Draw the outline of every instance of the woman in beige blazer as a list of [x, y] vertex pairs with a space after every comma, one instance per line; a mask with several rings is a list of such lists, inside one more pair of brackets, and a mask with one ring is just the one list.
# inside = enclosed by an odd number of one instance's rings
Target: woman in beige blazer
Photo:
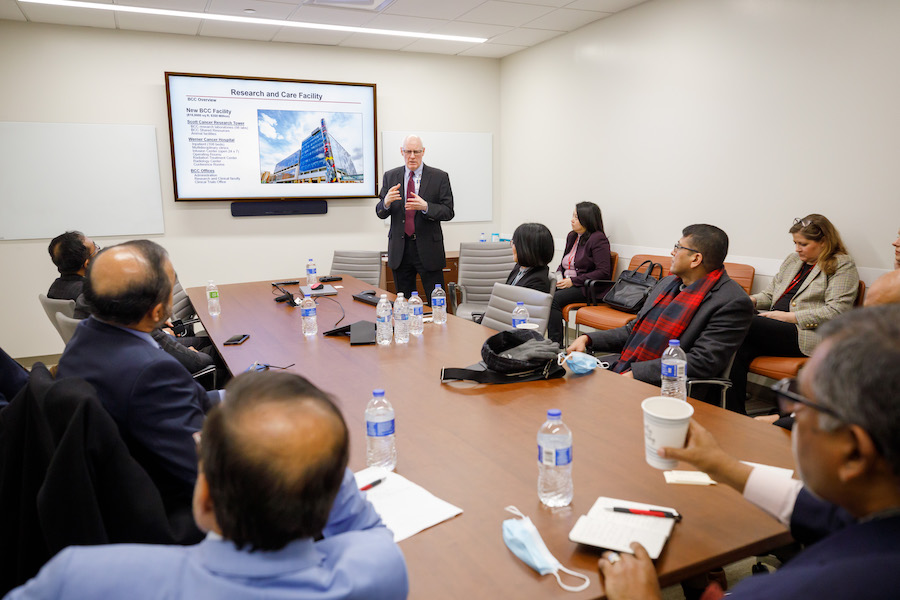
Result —
[[859, 278], [854, 262], [846, 251], [838, 231], [825, 216], [817, 214], [811, 214], [801, 219], [795, 219], [789, 231], [793, 237], [795, 252], [788, 256], [766, 290], [751, 296], [753, 304], [760, 312], [753, 320], [745, 340], [737, 352], [731, 372], [733, 387], [730, 391], [727, 408], [745, 414], [747, 375], [751, 361], [758, 356], [809, 356], [817, 343], [816, 330], [823, 323], [852, 308], [857, 295]]

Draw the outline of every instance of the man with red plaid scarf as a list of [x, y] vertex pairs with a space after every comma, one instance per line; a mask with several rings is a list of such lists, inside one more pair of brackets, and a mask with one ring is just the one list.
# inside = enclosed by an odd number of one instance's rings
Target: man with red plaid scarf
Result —
[[568, 351], [585, 351], [599, 353], [622, 353], [614, 358], [609, 370], [655, 385], [661, 385], [661, 356], [671, 339], [678, 339], [687, 356], [687, 375], [689, 379], [720, 376], [747, 333], [754, 311], [749, 296], [724, 270], [723, 265], [728, 249], [728, 236], [721, 228], [705, 224], [697, 224], [686, 227], [671, 253], [673, 257], [670, 275], [664, 278], [651, 290], [644, 305], [635, 318], [623, 327], [582, 335], [569, 346]]

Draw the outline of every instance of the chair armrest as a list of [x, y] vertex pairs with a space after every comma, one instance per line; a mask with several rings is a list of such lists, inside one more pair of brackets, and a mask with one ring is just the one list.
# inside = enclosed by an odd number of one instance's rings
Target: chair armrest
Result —
[[[597, 296], [598, 292], [602, 286], [610, 285], [615, 283], [615, 280], [589, 279], [585, 281], [585, 287], [588, 291], [588, 301], [590, 305], [594, 305], [602, 303], [602, 299], [598, 300]], [[604, 294], [607, 290], [603, 288]]]
[[216, 389], [216, 365], [209, 365], [193, 373], [192, 374], [193, 379], [198, 380], [204, 376], [211, 375], [211, 388], [207, 388], [212, 390]]
[[[465, 286], [456, 282], [448, 282], [448, 290], [453, 314], [456, 314], [457, 310], [458, 304], [466, 302], [466, 290]], [[456, 296], [458, 291], [460, 298]]]
[[726, 391], [731, 388], [733, 384], [728, 378], [705, 378], [703, 379], [687, 379], [687, 393], [690, 397], [692, 390], [692, 386], [695, 384], [704, 384], [717, 385], [721, 386], [720, 393], [720, 407], [725, 408], [726, 404]]

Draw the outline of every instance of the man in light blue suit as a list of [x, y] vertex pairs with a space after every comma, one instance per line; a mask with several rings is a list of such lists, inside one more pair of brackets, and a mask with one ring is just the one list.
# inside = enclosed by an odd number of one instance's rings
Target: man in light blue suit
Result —
[[252, 598], [283, 599], [403, 599], [409, 593], [405, 559], [370, 503], [361, 495], [347, 466], [349, 453], [348, 432], [343, 417], [329, 397], [302, 377], [283, 371], [242, 374], [228, 385], [228, 401], [212, 410], [205, 422], [199, 444], [200, 463], [193, 504], [195, 521], [209, 535], [197, 546], [116, 545], [66, 548], [47, 564], [35, 578], [9, 594], [8, 599], [128, 598], [132, 600], [174, 598], [243, 600]]

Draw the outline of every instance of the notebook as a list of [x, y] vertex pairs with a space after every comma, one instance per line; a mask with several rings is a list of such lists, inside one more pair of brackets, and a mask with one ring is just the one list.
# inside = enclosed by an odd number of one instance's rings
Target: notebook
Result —
[[657, 506], [605, 497], [599, 497], [586, 516], [581, 515], [568, 536], [571, 541], [615, 551], [633, 553], [629, 545], [635, 541], [641, 543], [647, 551], [651, 559], [658, 558], [675, 524], [675, 519], [614, 512], [610, 509], [614, 506], [648, 510], [662, 510], [677, 514], [676, 510], [670, 507]]
[[322, 284], [322, 289], [313, 290], [307, 285], [300, 286], [300, 290], [304, 297], [309, 296], [320, 296], [337, 295], [338, 293], [336, 289], [330, 284]]

